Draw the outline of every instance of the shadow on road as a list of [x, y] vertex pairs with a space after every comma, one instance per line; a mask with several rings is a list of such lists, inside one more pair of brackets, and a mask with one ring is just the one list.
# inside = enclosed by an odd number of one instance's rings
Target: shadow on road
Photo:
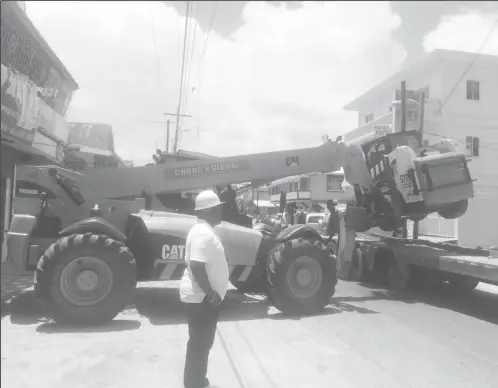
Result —
[[116, 319], [106, 325], [90, 326], [85, 326], [65, 325], [53, 322], [47, 322], [42, 324], [37, 327], [36, 331], [42, 333], [47, 333], [51, 334], [60, 333], [93, 333], [116, 332], [135, 330], [141, 327], [141, 323], [136, 320]]
[[[322, 312], [307, 316], [287, 316], [273, 308], [271, 303], [264, 296], [244, 294], [234, 290], [229, 289], [220, 318], [221, 321], [243, 321], [261, 319], [288, 320], [298, 320], [312, 317], [352, 312], [364, 314], [377, 314], [377, 312], [363, 307], [359, 307], [349, 303], [365, 301], [373, 298], [386, 299], [384, 293], [378, 292], [376, 296], [364, 298], [332, 298], [331, 303]], [[79, 333], [125, 331], [138, 329], [142, 324], [137, 320], [129, 319], [117, 319], [106, 325], [92, 326], [79, 326], [58, 324], [47, 318], [40, 303], [36, 298], [33, 291], [27, 291], [13, 297], [2, 308], [2, 319], [9, 317], [12, 324], [19, 325], [39, 325], [36, 332], [45, 333]], [[139, 287], [136, 291], [133, 302], [125, 309], [125, 314], [130, 315], [134, 314], [133, 308], [142, 316], [147, 319], [154, 325], [170, 325], [186, 323], [178, 293], [177, 288], [151, 287]]]
[[141, 325], [140, 321], [134, 320], [118, 319], [104, 325], [91, 326], [87, 325], [83, 326], [75, 325], [65, 325], [53, 322], [50, 318], [47, 318], [40, 303], [36, 298], [32, 289], [16, 295], [6, 302], [2, 308], [2, 319], [9, 316], [11, 324], [20, 325], [34, 325], [38, 324], [36, 331], [42, 333], [92, 333], [118, 331], [125, 331], [138, 329]]
[[2, 307], [2, 320], [9, 315], [11, 323], [19, 325], [31, 325], [48, 321], [44, 315], [42, 307], [38, 300], [34, 297], [34, 292], [30, 290], [15, 295], [4, 303]]
[[[134, 306], [140, 314], [148, 319], [154, 325], [168, 325], [185, 323], [186, 321], [182, 311], [182, 307], [178, 295], [178, 290], [171, 288], [152, 288], [145, 287], [138, 288], [135, 295]], [[308, 316], [288, 316], [278, 312], [270, 312], [272, 305], [266, 298], [260, 295], [254, 295], [244, 294], [234, 290], [229, 290], [226, 297], [220, 318], [220, 321], [243, 321], [261, 319], [270, 319], [281, 320], [286, 319], [293, 320], [304, 319]], [[311, 316], [331, 315], [346, 312], [356, 312], [364, 314], [376, 314], [377, 312], [366, 308], [353, 306], [345, 301], [337, 301], [334, 297], [329, 305], [321, 312]]]
[[388, 290], [383, 291], [379, 291], [382, 287], [374, 284], [362, 283], [362, 285], [372, 290], [372, 296], [361, 298], [343, 298], [351, 302], [359, 299], [372, 300], [384, 299], [402, 301], [406, 303], [422, 303], [439, 308], [447, 309], [479, 319], [494, 324], [498, 324], [498, 294], [477, 289], [467, 294], [458, 294], [452, 291], [448, 283], [440, 283], [429, 288], [418, 291], [402, 291], [397, 292]]

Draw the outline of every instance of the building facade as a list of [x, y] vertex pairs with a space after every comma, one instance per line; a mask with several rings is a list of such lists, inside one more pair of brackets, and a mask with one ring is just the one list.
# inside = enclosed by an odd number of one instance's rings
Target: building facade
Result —
[[88, 168], [123, 168], [128, 166], [115, 151], [114, 144], [114, 134], [111, 126], [107, 124], [97, 123], [76, 123], [72, 122], [68, 124], [69, 126], [69, 145], [64, 160], [64, 165], [69, 168], [78, 171], [82, 171]]
[[[487, 55], [445, 50], [435, 50], [420, 62], [398, 73], [345, 106], [346, 110], [358, 111], [358, 127], [342, 135], [344, 141], [353, 141], [357, 138], [374, 132], [374, 127], [378, 124], [388, 123], [393, 121], [392, 110], [395, 90], [400, 88], [401, 81], [405, 81], [408, 90], [424, 90], [427, 99], [424, 108], [424, 144], [433, 144], [445, 138], [455, 139], [461, 144], [469, 159], [469, 167], [475, 182], [475, 197], [470, 200], [468, 212], [460, 219], [452, 221], [441, 219], [435, 215], [431, 215], [419, 225], [421, 233], [441, 235], [458, 239], [459, 244], [467, 246], [489, 246], [498, 245], [498, 167], [498, 56]], [[412, 122], [414, 129], [418, 128], [416, 108], [413, 113], [407, 116], [407, 128]]]
[[[62, 164], [69, 137], [69, 128], [65, 120], [66, 112], [74, 91], [78, 89], [77, 83], [26, 15], [24, 2], [2, 2], [1, 13], [1, 161], [1, 209], [2, 231], [8, 229], [15, 165], [24, 164]], [[4, 236], [2, 232], [2, 263], [6, 258], [6, 251], [4, 245]]]
[[280, 193], [285, 191], [287, 202], [297, 202], [302, 203], [308, 207], [317, 206], [323, 208], [327, 200], [336, 200], [342, 204], [353, 198], [354, 193], [344, 185], [344, 173], [340, 171], [328, 173], [315, 173], [298, 176], [292, 176], [279, 179], [272, 182], [268, 185], [268, 193], [270, 197], [270, 202], [279, 204], [280, 200]]

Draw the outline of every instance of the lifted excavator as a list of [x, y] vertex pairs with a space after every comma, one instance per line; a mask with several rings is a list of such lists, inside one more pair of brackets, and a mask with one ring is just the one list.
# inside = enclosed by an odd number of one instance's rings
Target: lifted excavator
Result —
[[[395, 230], [403, 218], [422, 217], [435, 211], [452, 217], [462, 215], [460, 205], [473, 196], [473, 186], [464, 155], [453, 152], [424, 156], [412, 144], [412, 133], [403, 133], [377, 139], [376, 153], [367, 153], [360, 146], [334, 142], [311, 148], [131, 168], [94, 170], [81, 173], [54, 166], [18, 166], [16, 170], [13, 209], [7, 239], [9, 258], [17, 268], [35, 270], [35, 292], [41, 299], [51, 317], [58, 321], [93, 324], [112, 320], [131, 299], [138, 280], [178, 280], [183, 275], [186, 235], [197, 219], [185, 206], [175, 213], [163, 198], [171, 193], [251, 181], [266, 182], [280, 177], [315, 172], [330, 172], [344, 168], [347, 181], [356, 186], [357, 204], [349, 208], [350, 222], [360, 232], [377, 225], [384, 229]], [[237, 287], [265, 292], [277, 308], [286, 314], [304, 314], [316, 312], [324, 308], [334, 294], [337, 281], [335, 257], [326, 249], [323, 239], [316, 230], [305, 225], [294, 225], [277, 234], [262, 224], [250, 229], [247, 216], [232, 217], [217, 227], [227, 255], [231, 282]], [[417, 188], [415, 195], [405, 188], [413, 186]], [[379, 147], [381, 140], [385, 145], [385, 150]]]

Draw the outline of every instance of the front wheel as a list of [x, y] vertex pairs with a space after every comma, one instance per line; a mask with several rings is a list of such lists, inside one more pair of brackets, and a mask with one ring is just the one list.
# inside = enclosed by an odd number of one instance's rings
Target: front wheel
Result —
[[329, 254], [321, 241], [300, 238], [277, 244], [271, 252], [267, 262], [267, 278], [270, 285], [269, 292], [269, 298], [279, 310], [288, 315], [302, 315], [315, 313], [321, 311], [330, 302], [330, 298], [334, 295], [337, 281], [335, 256]]
[[35, 274], [35, 293], [40, 298], [51, 317], [60, 322], [79, 324], [99, 324], [108, 322], [115, 318], [125, 307], [130, 300], [136, 286], [136, 265], [135, 260], [129, 249], [123, 244], [104, 235], [86, 233], [73, 235], [59, 239], [49, 247], [38, 263]]

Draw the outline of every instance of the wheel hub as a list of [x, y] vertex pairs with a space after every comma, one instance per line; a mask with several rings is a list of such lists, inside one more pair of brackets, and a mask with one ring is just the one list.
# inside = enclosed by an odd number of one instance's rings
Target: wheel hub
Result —
[[313, 297], [320, 289], [323, 277], [321, 265], [316, 259], [308, 256], [302, 256], [292, 262], [287, 273], [287, 284], [290, 291], [296, 299], [307, 299]]
[[79, 257], [68, 263], [62, 271], [59, 280], [60, 291], [63, 297], [70, 303], [76, 306], [85, 307], [94, 305], [102, 301], [111, 291], [113, 284], [113, 274], [111, 269], [105, 261], [96, 257]]
[[77, 275], [76, 282], [77, 285], [81, 291], [87, 292], [92, 290], [95, 289], [98, 283], [98, 275], [95, 271], [91, 270], [83, 270]]
[[301, 286], [305, 286], [312, 282], [313, 275], [309, 268], [302, 268], [297, 271], [296, 277], [297, 283]]

